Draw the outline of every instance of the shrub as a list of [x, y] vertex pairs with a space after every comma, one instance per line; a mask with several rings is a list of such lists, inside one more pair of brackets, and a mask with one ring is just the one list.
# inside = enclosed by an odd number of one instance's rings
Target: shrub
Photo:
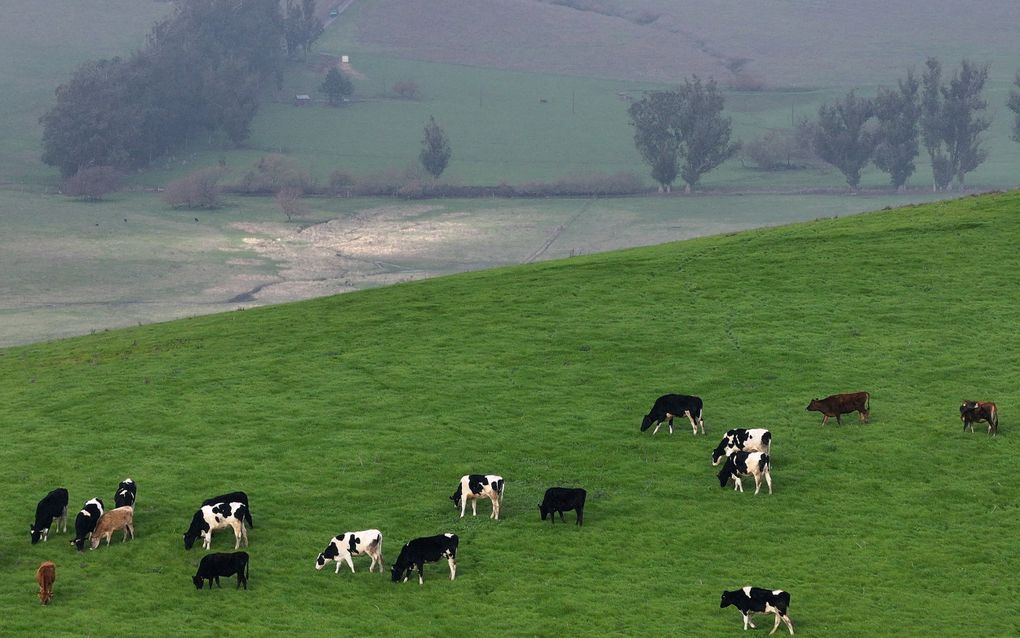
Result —
[[402, 80], [395, 83], [392, 88], [393, 93], [399, 97], [405, 99], [417, 99], [419, 96], [419, 89], [416, 82], [409, 80]]
[[335, 196], [350, 196], [355, 183], [353, 176], [349, 172], [338, 169], [331, 172], [329, 183], [329, 193]]
[[314, 190], [314, 184], [308, 174], [300, 168], [295, 160], [284, 155], [278, 154], [270, 154], [260, 158], [252, 170], [246, 173], [238, 187], [239, 192], [250, 194], [263, 194], [278, 193], [281, 189], [288, 188], [300, 189], [302, 193]]
[[93, 166], [79, 169], [75, 174], [63, 181], [63, 193], [80, 199], [84, 201], [96, 201], [101, 200], [103, 196], [120, 188], [123, 177], [121, 172], [110, 166]]
[[280, 210], [287, 218], [290, 221], [306, 212], [302, 199], [303, 191], [296, 187], [291, 186], [283, 188], [275, 194], [275, 200]]
[[192, 172], [184, 177], [167, 184], [161, 198], [173, 208], [203, 208], [208, 209], [220, 207], [220, 189], [218, 183], [224, 173], [224, 169], [220, 167], [209, 167]]

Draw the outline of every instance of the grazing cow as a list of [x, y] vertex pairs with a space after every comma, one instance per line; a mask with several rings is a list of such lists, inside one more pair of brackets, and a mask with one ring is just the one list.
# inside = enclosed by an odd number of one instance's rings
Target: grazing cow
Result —
[[455, 579], [456, 571], [456, 555], [459, 539], [455, 534], [447, 533], [434, 536], [417, 538], [404, 545], [391, 571], [392, 582], [407, 581], [415, 567], [419, 575], [419, 585], [423, 584], [423, 568], [425, 562], [435, 562], [445, 557], [448, 561], [451, 581]]
[[123, 541], [135, 537], [133, 523], [134, 508], [130, 506], [125, 506], [107, 511], [99, 518], [91, 537], [91, 550], [96, 549], [105, 536], [109, 547], [113, 532], [124, 529]]
[[55, 564], [50, 561], [43, 561], [36, 570], [36, 581], [39, 587], [38, 596], [42, 605], [49, 604], [52, 598], [52, 590], [56, 575]]
[[204, 500], [201, 505], [215, 505], [219, 503], [227, 503], [238, 502], [245, 504], [245, 520], [250, 528], [255, 528], [251, 517], [249, 501], [247, 494], [242, 491], [237, 491]]
[[543, 522], [548, 515], [553, 524], [556, 512], [560, 514], [561, 522], [565, 522], [562, 512], [575, 510], [577, 516], [576, 525], [583, 526], [583, 511], [587, 492], [581, 488], [550, 487], [546, 490], [542, 503], [538, 505]]
[[115, 507], [129, 506], [134, 507], [136, 500], [136, 493], [137, 491], [135, 482], [131, 478], [127, 478], [119, 484], [115, 497]]
[[198, 590], [202, 590], [205, 580], [209, 580], [209, 590], [213, 589], [213, 580], [221, 589], [220, 577], [227, 577], [237, 574], [237, 584], [235, 589], [240, 588], [242, 583], [247, 590], [249, 556], [246, 552], [240, 551], [231, 553], [213, 553], [205, 555], [201, 560], [197, 572], [193, 577], [193, 582]]
[[747, 586], [734, 591], [723, 591], [721, 596], [720, 609], [733, 605], [742, 613], [744, 622], [744, 630], [757, 628], [750, 619], [754, 613], [770, 613], [775, 615], [775, 625], [768, 635], [772, 635], [778, 628], [782, 620], [792, 636], [794, 632], [793, 624], [788, 615], [790, 601], [790, 593], [780, 590], [772, 590], [756, 587]]
[[771, 436], [769, 430], [761, 428], [747, 429], [740, 428], [728, 430], [712, 454], [712, 465], [717, 466], [722, 459], [731, 455], [736, 452], [744, 451], [749, 452], [755, 451], [770, 454]]
[[855, 393], [830, 395], [824, 399], [812, 399], [806, 410], [820, 412], [824, 415], [822, 425], [826, 424], [829, 418], [835, 417], [838, 424], [841, 424], [840, 415], [858, 411], [860, 423], [866, 423], [869, 417], [870, 403], [870, 394], [866, 392], [857, 392]]
[[321, 570], [329, 560], [334, 560], [336, 564], [335, 573], [339, 573], [341, 562], [346, 561], [352, 572], [355, 573], [352, 556], [366, 554], [371, 557], [370, 573], [378, 563], [380, 574], [383, 570], [382, 543], [382, 535], [380, 531], [375, 529], [363, 530], [365, 531], [349, 532], [335, 536], [323, 551], [318, 555], [315, 565], [316, 570]]
[[450, 498], [455, 508], [459, 507], [461, 511], [460, 517], [464, 516], [467, 502], [471, 500], [473, 515], [477, 515], [477, 500], [487, 498], [492, 501], [492, 512], [489, 517], [498, 520], [504, 491], [504, 481], [502, 477], [497, 475], [465, 475], [460, 480], [455, 492]]
[[85, 502], [82, 508], [76, 516], [75, 525], [75, 539], [70, 541], [78, 551], [83, 551], [86, 540], [88, 540], [95, 529], [99, 520], [105, 512], [105, 507], [103, 501], [97, 497]]
[[30, 532], [31, 544], [36, 544], [40, 540], [47, 541], [50, 527], [56, 522], [57, 532], [66, 532], [67, 512], [69, 497], [67, 489], [63, 488], [56, 488], [50, 492], [38, 502], [35, 515], [35, 523], [30, 526]]
[[770, 455], [758, 452], [737, 452], [728, 457], [722, 469], [718, 474], [720, 485], [723, 489], [731, 478], [734, 482], [734, 490], [742, 492], [741, 476], [753, 476], [755, 483], [755, 495], [759, 493], [761, 481], [763, 477], [768, 486], [769, 494], [772, 494], [772, 482], [770, 474]]
[[993, 435], [997, 434], [998, 428], [997, 408], [994, 402], [972, 401], [964, 400], [960, 407], [960, 417], [963, 424], [964, 432], [968, 427], [973, 434], [973, 424], [984, 420], [988, 425], [988, 434]]
[[247, 532], [243, 522], [247, 512], [247, 508], [242, 502], [230, 502], [211, 505], [203, 505], [194, 515], [188, 531], [184, 533], [183, 537], [185, 549], [190, 550], [194, 544], [195, 540], [201, 536], [203, 540], [203, 549], [210, 550], [213, 531], [227, 527], [232, 527], [235, 534], [235, 551], [239, 548], [242, 539], [246, 547], [248, 546]]
[[657, 433], [663, 421], [668, 421], [669, 434], [673, 434], [673, 420], [675, 416], [685, 416], [690, 420], [695, 436], [698, 432], [699, 426], [704, 435], [704, 425], [702, 416], [703, 404], [701, 397], [675, 394], [668, 394], [659, 397], [655, 402], [649, 413], [644, 417], [641, 427], [641, 432], [645, 431], [654, 423], [653, 435]]

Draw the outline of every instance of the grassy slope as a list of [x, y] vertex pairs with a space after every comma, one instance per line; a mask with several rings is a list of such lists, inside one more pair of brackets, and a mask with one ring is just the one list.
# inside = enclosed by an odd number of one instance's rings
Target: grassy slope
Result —
[[[1018, 451], [1012, 415], [1018, 401], [1015, 341], [1020, 194], [1012, 193], [448, 278], [0, 351], [0, 398], [5, 441], [0, 472], [0, 572], [5, 631], [15, 635], [125, 634], [144, 617], [147, 636], [201, 632], [215, 619], [242, 617], [248, 635], [465, 635], [481, 630], [506, 635], [736, 635], [739, 614], [717, 608], [719, 590], [749, 583], [790, 589], [799, 636], [920, 636], [942, 627], [956, 636], [1004, 636], [1016, 631], [1016, 619], [1003, 611], [1017, 595], [1015, 533], [1020, 518], [1009, 470]], [[250, 592], [196, 592], [188, 580], [202, 552], [184, 552], [179, 536], [200, 498], [236, 487], [250, 491], [254, 520]], [[333, 533], [372, 526], [383, 529], [388, 562], [409, 537], [453, 530], [462, 538], [461, 571], [453, 584], [433, 565], [425, 587], [392, 585], [378, 574], [314, 573], [311, 562]], [[70, 489], [74, 507], [95, 494], [108, 497], [124, 475], [139, 481], [138, 540], [78, 556], [60, 538], [32, 547], [23, 532], [37, 498], [60, 483]], [[707, 456], [724, 428], [765, 425], [774, 430], [775, 496], [720, 490]], [[638, 435], [638, 423], [656, 395], [668, 391], [694, 392], [705, 397], [708, 437]], [[459, 475], [494, 471], [507, 477], [505, 520], [456, 519], [447, 497]], [[813, 395], [860, 389], [873, 392], [873, 422], [822, 429], [803, 408]], [[585, 486], [590, 494], [584, 529], [540, 523], [535, 508], [543, 488], [556, 484]], [[1002, 411], [1002, 436], [960, 434], [955, 402], [963, 397], [994, 398]], [[44, 609], [35, 601], [32, 572], [43, 558], [59, 564], [54, 605]], [[229, 549], [228, 534], [216, 536], [215, 550]], [[933, 596], [948, 592], [952, 605], [933, 604]]]

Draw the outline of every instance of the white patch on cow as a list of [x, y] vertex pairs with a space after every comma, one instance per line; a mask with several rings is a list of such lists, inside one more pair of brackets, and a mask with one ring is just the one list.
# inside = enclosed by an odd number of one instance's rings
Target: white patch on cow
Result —
[[477, 516], [477, 501], [480, 499], [489, 499], [492, 504], [492, 512], [489, 518], [498, 520], [501, 507], [502, 491], [497, 491], [496, 484], [503, 482], [503, 477], [496, 475], [485, 475], [486, 484], [482, 485], [479, 493], [474, 493], [470, 488], [470, 480], [469, 475], [465, 475], [460, 479], [461, 501], [461, 518], [465, 513], [468, 500], [471, 500], [473, 516]]
[[749, 585], [742, 588], [743, 592], [750, 598], [751, 592], [750, 594], [752, 587]]

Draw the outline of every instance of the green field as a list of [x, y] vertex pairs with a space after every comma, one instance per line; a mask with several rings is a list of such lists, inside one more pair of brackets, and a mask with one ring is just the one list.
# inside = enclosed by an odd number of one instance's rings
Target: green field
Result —
[[[1016, 634], [1018, 504], [1010, 470], [1018, 452], [1012, 415], [1020, 398], [1015, 345], [1020, 193], [1016, 192], [437, 279], [0, 351], [0, 397], [5, 445], [0, 461], [3, 633], [14, 635], [213, 635], [224, 622], [247, 635], [741, 635], [739, 613], [718, 608], [719, 592], [748, 584], [790, 590], [797, 636], [1008, 636]], [[195, 591], [189, 579], [203, 551], [184, 551], [180, 536], [201, 499], [233, 488], [249, 491], [254, 519], [250, 591]], [[70, 489], [73, 508], [96, 494], [108, 499], [126, 475], [138, 482], [137, 540], [78, 555], [60, 535], [33, 547], [25, 534], [36, 500], [59, 484]], [[462, 538], [457, 581], [445, 580], [438, 565], [427, 569], [426, 585], [394, 585], [359, 562], [357, 575], [313, 571], [313, 560], [334, 533], [381, 528], [388, 564], [408, 538], [452, 530]], [[774, 496], [720, 490], [708, 457], [724, 429], [743, 425], [773, 430]], [[656, 395], [684, 391], [704, 397], [708, 436], [639, 434], [637, 427]], [[503, 519], [458, 518], [447, 499], [462, 473], [500, 473], [507, 479]], [[811, 397], [855, 389], [872, 392], [872, 423], [820, 427], [818, 414], [803, 411]], [[535, 506], [550, 485], [582, 485], [590, 494], [583, 528], [541, 523]], [[956, 408], [961, 398], [995, 399], [1001, 412], [1001, 435], [962, 434]], [[44, 558], [59, 565], [54, 602], [38, 605], [32, 574]], [[213, 549], [228, 552], [230, 533], [216, 535]]]

